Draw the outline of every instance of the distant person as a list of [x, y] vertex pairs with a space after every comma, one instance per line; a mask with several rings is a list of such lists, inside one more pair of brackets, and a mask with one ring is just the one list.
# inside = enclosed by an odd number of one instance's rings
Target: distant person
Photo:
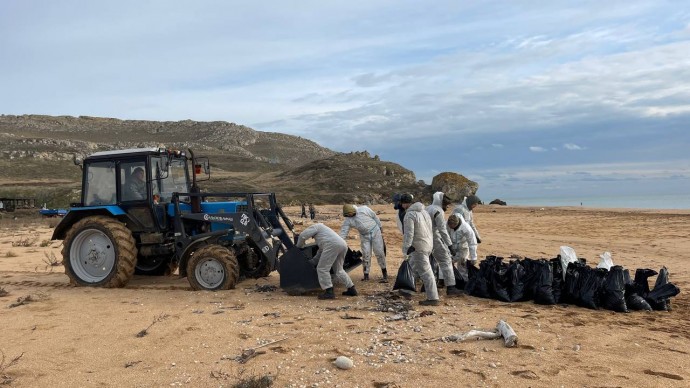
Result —
[[467, 222], [464, 221], [461, 215], [455, 213], [448, 217], [447, 226], [455, 253], [453, 257], [453, 262], [458, 264], [458, 268], [465, 268], [468, 259], [473, 266], [477, 260], [477, 243], [475, 234]]
[[466, 197], [461, 204], [456, 207], [453, 211], [453, 213], [456, 213], [462, 216], [463, 220], [470, 226], [475, 234], [476, 239], [478, 244], [481, 244], [481, 240], [480, 235], [478, 231], [474, 222], [473, 215], [473, 209], [482, 201], [475, 195], [471, 195]]
[[448, 296], [457, 296], [463, 293], [455, 287], [456, 283], [453, 271], [452, 258], [455, 254], [455, 250], [452, 246], [452, 242], [447, 229], [445, 217], [445, 212], [452, 201], [447, 195], [440, 191], [433, 194], [433, 200], [432, 204], [426, 207], [426, 211], [429, 215], [432, 221], [433, 237], [433, 249], [432, 253], [439, 266], [440, 278], [444, 279]]
[[302, 203], [301, 206], [301, 213], [300, 218], [307, 218], [306, 211], [305, 203]]
[[133, 170], [130, 181], [127, 187], [128, 197], [129, 200], [143, 200], [147, 198], [146, 181], [145, 172], [143, 168], [138, 167]]
[[347, 204], [343, 206], [343, 212], [344, 220], [341, 228], [340, 235], [343, 239], [347, 238], [350, 228], [356, 229], [359, 233], [364, 265], [363, 266], [363, 281], [369, 280], [372, 251], [376, 256], [378, 264], [381, 269], [383, 281], [388, 279], [385, 254], [384, 243], [382, 235], [382, 225], [379, 218], [373, 210], [366, 206], [358, 206]]
[[398, 211], [397, 216], [396, 223], [400, 231], [403, 232], [403, 221], [405, 213], [405, 209], [402, 206], [401, 200], [403, 195], [409, 196], [410, 197], [405, 199], [413, 202], [414, 198], [412, 194], [404, 193], [406, 194], [398, 194], [396, 193], [393, 197], [394, 209]]
[[3, 211], [4, 211], [4, 204], [1, 200], [0, 202], [0, 212]]
[[316, 209], [313, 203], [310, 203], [309, 206], [310, 219], [313, 220], [315, 219]]
[[401, 205], [405, 210], [403, 225], [404, 232], [402, 250], [404, 256], [409, 255], [408, 259], [414, 275], [422, 280], [424, 285], [427, 299], [419, 302], [420, 305], [431, 306], [435, 306], [439, 304], [439, 297], [429, 258], [433, 248], [433, 228], [431, 218], [425, 210], [424, 205], [420, 202], [412, 203], [412, 196], [404, 193], [401, 197]]
[[348, 289], [341, 294], [348, 296], [357, 296], [357, 292], [351, 279], [343, 267], [344, 261], [348, 248], [347, 244], [337, 233], [327, 226], [321, 223], [317, 223], [308, 227], [300, 233], [296, 245], [299, 248], [304, 247], [307, 239], [314, 238], [319, 248], [314, 258], [318, 258], [317, 271], [318, 279], [320, 287], [325, 291], [318, 295], [318, 299], [334, 299], [333, 281], [329, 270], [333, 269], [334, 273], [334, 279], [344, 284]]

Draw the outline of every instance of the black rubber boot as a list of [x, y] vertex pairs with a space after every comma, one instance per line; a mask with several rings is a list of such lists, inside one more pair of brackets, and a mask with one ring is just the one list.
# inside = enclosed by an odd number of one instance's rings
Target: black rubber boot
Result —
[[423, 300], [419, 302], [420, 305], [427, 306], [438, 306], [440, 302], [438, 301], [440, 300]]
[[385, 268], [383, 268], [381, 269], [382, 273], [383, 280], [387, 280], [388, 278], [387, 269]]
[[354, 285], [353, 286], [347, 289], [346, 291], [342, 292], [342, 295], [347, 296], [357, 296], [358, 294], [358, 293]]
[[334, 292], [333, 287], [331, 287], [326, 289], [325, 288], [324, 292], [318, 295], [318, 299], [335, 299], [335, 295]]
[[362, 279], [362, 281], [368, 281], [369, 279], [369, 275], [368, 273], [364, 273], [364, 275]]
[[448, 286], [447, 289], [447, 296], [458, 296], [463, 295], [463, 291], [459, 289], [455, 286]]

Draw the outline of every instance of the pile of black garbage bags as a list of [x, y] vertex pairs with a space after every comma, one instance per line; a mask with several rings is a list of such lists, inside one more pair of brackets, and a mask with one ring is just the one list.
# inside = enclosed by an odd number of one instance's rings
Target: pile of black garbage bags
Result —
[[[548, 305], [559, 304], [574, 304], [578, 306], [594, 309], [602, 308], [618, 312], [628, 312], [632, 310], [661, 311], [669, 311], [671, 307], [670, 299], [680, 292], [679, 288], [669, 281], [669, 274], [666, 267], [662, 267], [659, 272], [645, 268], [637, 269], [633, 280], [628, 270], [618, 265], [611, 266], [610, 269], [590, 267], [582, 257], [568, 263], [564, 272], [564, 263], [560, 255], [552, 259], [535, 259], [527, 258], [511, 260], [506, 263], [502, 257], [488, 256], [480, 262], [478, 268], [468, 262], [466, 274], [454, 267], [457, 288], [463, 289], [469, 295], [506, 302], [533, 301], [538, 304]], [[414, 278], [409, 278], [413, 275], [402, 265], [398, 275], [394, 289], [406, 289], [414, 291]], [[653, 288], [650, 290], [648, 278], [658, 274]], [[437, 275], [437, 264], [432, 259], [432, 268]]]
[[[470, 264], [467, 268], [467, 281], [456, 271], [456, 286], [461, 287], [470, 295], [509, 302], [534, 300], [537, 304], [551, 305], [556, 304], [572, 304], [593, 309], [602, 308], [619, 312], [627, 312], [631, 310], [655, 310], [666, 311], [670, 309], [670, 299], [680, 292], [679, 288], [670, 282], [667, 268], [663, 267], [658, 273], [651, 269], [642, 268], [636, 270], [634, 280], [630, 276], [629, 271], [618, 265], [614, 265], [608, 270], [604, 268], [591, 268], [582, 257], [574, 262], [568, 263], [564, 273], [560, 255], [552, 260], [526, 258], [505, 263], [502, 257], [488, 256], [481, 261], [478, 269]], [[648, 278], [658, 274], [654, 287], [650, 290]]]

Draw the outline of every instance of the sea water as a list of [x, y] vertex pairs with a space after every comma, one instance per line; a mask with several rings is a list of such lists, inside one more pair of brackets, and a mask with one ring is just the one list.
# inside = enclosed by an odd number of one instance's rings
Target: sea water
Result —
[[[627, 208], [650, 209], [690, 209], [690, 194], [681, 195], [673, 194], [664, 194], [660, 195], [599, 196], [573, 197], [553, 197], [531, 198], [500, 198], [510, 205], [535, 206], [579, 206], [599, 208]], [[491, 200], [483, 202], [488, 204]]]

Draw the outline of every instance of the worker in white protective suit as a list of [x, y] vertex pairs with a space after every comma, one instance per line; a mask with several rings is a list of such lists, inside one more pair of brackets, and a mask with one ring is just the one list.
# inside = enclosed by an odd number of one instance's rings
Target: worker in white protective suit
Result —
[[478, 244], [481, 244], [481, 240], [480, 235], [478, 231], [474, 222], [473, 213], [473, 209], [482, 201], [475, 195], [471, 195], [464, 198], [462, 203], [454, 208], [453, 213], [456, 213], [462, 216], [463, 220], [471, 227], [475, 235]]
[[402, 250], [404, 255], [408, 255], [408, 259], [413, 272], [416, 277], [421, 278], [424, 284], [426, 295], [426, 300], [420, 301], [420, 305], [431, 306], [435, 306], [439, 304], [439, 297], [434, 277], [429, 260], [429, 256], [433, 248], [433, 228], [431, 218], [425, 210], [424, 205], [420, 202], [412, 203], [412, 196], [404, 193], [401, 197], [401, 205], [406, 210], [403, 222], [404, 233]]
[[348, 289], [341, 294], [348, 296], [357, 296], [357, 292], [351, 279], [343, 267], [344, 261], [348, 248], [347, 244], [337, 233], [327, 226], [321, 223], [317, 223], [310, 226], [301, 232], [297, 241], [296, 246], [300, 248], [304, 247], [307, 240], [313, 237], [319, 247], [315, 257], [319, 258], [316, 266], [319, 283], [324, 292], [318, 295], [318, 299], [334, 299], [333, 281], [329, 270], [333, 269], [334, 275], [334, 279], [344, 284]]
[[452, 246], [452, 242], [447, 229], [445, 217], [445, 212], [447, 208], [452, 202], [450, 198], [440, 191], [433, 194], [433, 203], [425, 208], [431, 218], [433, 227], [433, 248], [432, 253], [439, 266], [439, 272], [445, 283], [448, 296], [459, 296], [463, 292], [455, 287], [455, 280], [452, 263], [452, 257], [456, 252]]
[[451, 238], [453, 248], [456, 253], [453, 257], [453, 263], [456, 264], [459, 272], [462, 277], [467, 281], [467, 265], [468, 259], [472, 266], [477, 262], [477, 242], [474, 232], [467, 222], [464, 221], [461, 215], [455, 213], [449, 216], [447, 223], [448, 231]]
[[373, 210], [366, 206], [357, 206], [346, 203], [343, 207], [344, 221], [340, 233], [340, 237], [346, 239], [350, 229], [353, 228], [359, 231], [361, 247], [363, 258], [363, 281], [369, 280], [369, 276], [371, 265], [372, 250], [376, 256], [378, 264], [381, 269], [382, 275], [384, 281], [388, 280], [384, 243], [382, 235], [382, 225], [379, 218]]

